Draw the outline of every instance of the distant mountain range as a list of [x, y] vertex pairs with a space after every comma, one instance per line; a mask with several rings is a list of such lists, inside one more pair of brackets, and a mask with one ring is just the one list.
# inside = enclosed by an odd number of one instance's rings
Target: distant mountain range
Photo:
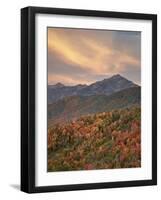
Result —
[[101, 81], [98, 81], [90, 85], [81, 85], [81, 84], [74, 86], [66, 86], [61, 83], [57, 83], [56, 85], [48, 85], [48, 104], [54, 103], [55, 102], [65, 97], [76, 96], [83, 96], [102, 95], [110, 95], [114, 93], [125, 89], [134, 87], [138, 87], [138, 85], [137, 85], [118, 74], [116, 75], [115, 75], [110, 78], [105, 79]]
[[[128, 80], [119, 75], [116, 75], [108, 79], [94, 83], [88, 86], [84, 85], [80, 85], [69, 87], [70, 86], [65, 86], [60, 83], [56, 85], [48, 87], [53, 91], [60, 91], [50, 96], [55, 97], [53, 103], [48, 104], [48, 124], [49, 126], [55, 123], [67, 122], [73, 119], [77, 119], [81, 116], [98, 113], [110, 111], [116, 109], [124, 108], [129, 107], [136, 105], [140, 105], [141, 97], [141, 87]], [[63, 93], [64, 90], [67, 93]], [[58, 100], [56, 101], [56, 97]]]

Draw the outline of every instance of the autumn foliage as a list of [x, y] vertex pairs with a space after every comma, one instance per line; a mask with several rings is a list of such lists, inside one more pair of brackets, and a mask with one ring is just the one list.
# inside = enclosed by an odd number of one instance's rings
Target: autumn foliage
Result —
[[141, 167], [141, 122], [140, 118], [141, 116], [141, 112], [140, 107], [132, 107], [118, 110], [114, 110], [110, 112], [105, 112], [91, 115], [83, 116], [77, 120], [66, 123], [56, 124], [52, 127], [48, 129], [48, 171], [84, 170], [101, 169], [128, 168]]

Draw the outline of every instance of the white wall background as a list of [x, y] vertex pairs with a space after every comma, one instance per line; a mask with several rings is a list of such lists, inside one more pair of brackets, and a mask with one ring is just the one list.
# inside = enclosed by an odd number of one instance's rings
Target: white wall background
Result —
[[[88, 9], [133, 12], [153, 13], [158, 14], [158, 36], [161, 34], [161, 28], [159, 25], [161, 18], [161, 6], [160, 0], [135, 0], [131, 1], [127, 0], [110, 0], [112, 1], [104, 0], [51, 0], [53, 1], [45, 0], [7, 0], [1, 1], [0, 10], [0, 86], [0, 136], [1, 134], [0, 143], [0, 199], [22, 199], [26, 200], [33, 199], [52, 199], [59, 200], [64, 199], [68, 200], [77, 199], [121, 199], [125, 200], [144, 199], [148, 200], [155, 199], [160, 199], [161, 193], [161, 177], [160, 170], [158, 170], [158, 186], [139, 187], [115, 189], [81, 191], [56, 193], [34, 194], [26, 194], [19, 191], [20, 177], [20, 8], [31, 5], [32, 6], [61, 7], [67, 8]], [[161, 150], [160, 132], [161, 130], [161, 104], [158, 104], [158, 153], [160, 156]], [[161, 85], [161, 71], [159, 68], [159, 51], [161, 53], [160, 38], [158, 37], [158, 102], [161, 102], [161, 94], [159, 91], [159, 85]], [[161, 161], [158, 155], [158, 169], [161, 169]]]

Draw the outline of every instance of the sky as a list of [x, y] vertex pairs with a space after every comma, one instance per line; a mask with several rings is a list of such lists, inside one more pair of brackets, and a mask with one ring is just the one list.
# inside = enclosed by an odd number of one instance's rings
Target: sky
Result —
[[120, 31], [83, 29], [61, 28], [48, 28], [48, 84], [50, 85], [55, 84], [59, 82], [66, 85], [88, 84], [98, 81], [111, 77], [112, 75], [119, 74], [132, 81], [135, 83], [140, 85], [141, 79], [141, 32], [124, 31]]

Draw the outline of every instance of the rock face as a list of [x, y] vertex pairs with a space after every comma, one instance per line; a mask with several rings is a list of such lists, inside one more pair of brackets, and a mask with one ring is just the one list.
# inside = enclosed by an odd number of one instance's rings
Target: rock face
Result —
[[98, 81], [90, 85], [81, 85], [81, 84], [74, 86], [66, 86], [61, 83], [57, 83], [56, 85], [49, 85], [48, 88], [48, 103], [50, 104], [64, 98], [64, 97], [75, 96], [83, 96], [102, 95], [110, 95], [116, 92], [129, 88], [133, 87], [137, 87], [137, 85], [118, 74], [116, 75], [115, 75], [110, 78], [105, 79], [101, 81]]

